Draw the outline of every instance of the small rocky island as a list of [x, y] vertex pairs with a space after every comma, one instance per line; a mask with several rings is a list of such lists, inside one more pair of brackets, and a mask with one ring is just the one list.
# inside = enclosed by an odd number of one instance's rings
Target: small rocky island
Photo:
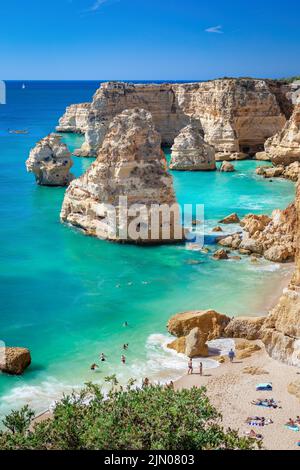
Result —
[[[149, 220], [152, 205], [165, 205], [169, 207], [176, 203], [172, 177], [167, 171], [166, 159], [161, 149], [161, 138], [154, 126], [151, 114], [143, 109], [133, 109], [124, 111], [115, 117], [110, 124], [102, 145], [98, 152], [97, 159], [89, 168], [85, 174], [71, 183], [66, 192], [61, 212], [61, 220], [81, 229], [85, 234], [114, 241], [143, 244], [170, 243], [181, 241], [183, 237], [183, 232], [177, 208], [169, 225], [169, 235], [164, 236], [164, 225], [158, 225], [158, 233], [155, 235]], [[136, 237], [130, 234], [130, 224], [134, 223], [136, 215], [130, 214], [130, 206], [139, 204], [144, 206], [145, 210], [144, 214], [139, 213], [137, 224]], [[123, 227], [124, 220], [121, 215], [120, 197], [126, 197], [126, 206], [124, 216], [128, 222], [128, 227]], [[110, 218], [109, 205], [115, 212]]]
[[71, 157], [71, 154], [68, 149], [66, 144], [61, 141], [62, 137], [59, 135], [52, 133], [51, 134], [39, 141], [31, 151], [28, 159], [26, 162], [27, 171], [35, 174], [36, 181], [39, 185], [54, 186], [67, 186], [74, 177], [69, 171], [73, 164]]

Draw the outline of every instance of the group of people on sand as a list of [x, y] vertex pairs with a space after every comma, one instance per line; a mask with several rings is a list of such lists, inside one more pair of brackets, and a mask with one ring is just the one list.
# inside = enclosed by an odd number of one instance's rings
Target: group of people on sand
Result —
[[[192, 375], [194, 373], [193, 360], [194, 359], [190, 358], [188, 364], [188, 375]], [[229, 359], [231, 363], [232, 363], [235, 357], [235, 353], [233, 349], [231, 349], [228, 354]], [[203, 364], [201, 361], [199, 365], [199, 371], [201, 377], [203, 374]]]
[[[102, 352], [99, 356], [100, 362], [103, 362], [107, 361], [107, 356]], [[99, 365], [95, 363], [93, 363], [90, 367], [91, 370], [94, 371], [97, 369], [99, 369]], [[123, 350], [126, 351], [129, 349], [129, 343], [124, 343], [122, 347]], [[121, 362], [122, 364], [126, 364], [126, 357], [123, 353], [121, 356]], [[128, 327], [129, 326], [127, 320], [123, 325], [124, 327]]]
[[[194, 359], [190, 358], [188, 364], [188, 375], [192, 375], [194, 372], [193, 360]], [[203, 364], [204, 363], [200, 362], [199, 367], [199, 373], [201, 377], [203, 374]]]

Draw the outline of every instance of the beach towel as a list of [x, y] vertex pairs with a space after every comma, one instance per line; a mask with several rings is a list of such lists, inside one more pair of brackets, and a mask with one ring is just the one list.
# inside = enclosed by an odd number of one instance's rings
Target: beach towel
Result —
[[297, 432], [299, 431], [299, 427], [296, 425], [292, 426], [290, 425], [286, 425], [285, 427], [290, 430], [295, 431], [293, 432]]
[[262, 422], [256, 421], [251, 421], [247, 423], [248, 425], [254, 427], [254, 426], [261, 427], [264, 425]]
[[256, 391], [272, 391], [273, 389], [272, 384], [270, 383], [267, 383], [263, 384], [258, 384], [256, 387]]

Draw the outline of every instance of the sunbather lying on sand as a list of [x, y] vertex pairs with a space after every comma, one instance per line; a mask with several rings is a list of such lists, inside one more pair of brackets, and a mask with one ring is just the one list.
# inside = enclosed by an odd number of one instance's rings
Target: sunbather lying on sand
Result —
[[286, 424], [285, 425], [286, 427], [293, 428], [293, 430], [298, 431], [300, 430], [300, 423], [295, 420], [294, 420], [290, 418]]
[[275, 410], [278, 406], [277, 402], [273, 399], [257, 399], [257, 400], [250, 402], [253, 404], [257, 406], [261, 406], [269, 408], [274, 408]]
[[245, 423], [251, 426], [263, 426], [273, 424], [273, 422], [270, 418], [266, 419], [265, 417], [259, 417], [255, 416], [257, 417], [248, 417]]
[[254, 432], [256, 431], [252, 430], [250, 431], [245, 432], [245, 434], [246, 436], [254, 439], [261, 440], [263, 439], [263, 436], [260, 434]]

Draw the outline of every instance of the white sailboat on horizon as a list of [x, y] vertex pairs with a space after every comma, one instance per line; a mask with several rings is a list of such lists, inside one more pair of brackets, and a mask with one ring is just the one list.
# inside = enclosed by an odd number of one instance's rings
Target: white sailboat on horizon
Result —
[[25, 89], [26, 87], [24, 83], [22, 85], [22, 89]]

